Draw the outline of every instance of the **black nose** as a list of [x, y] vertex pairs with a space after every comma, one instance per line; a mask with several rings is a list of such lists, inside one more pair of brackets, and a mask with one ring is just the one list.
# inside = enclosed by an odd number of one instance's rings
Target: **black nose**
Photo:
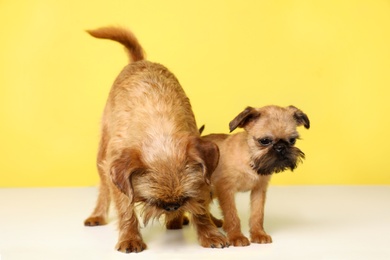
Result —
[[169, 212], [178, 210], [179, 209], [181, 205], [177, 203], [168, 203], [163, 205], [163, 209]]
[[278, 143], [273, 146], [273, 148], [277, 151], [275, 152], [281, 153], [283, 154], [286, 148], [286, 145], [283, 143]]

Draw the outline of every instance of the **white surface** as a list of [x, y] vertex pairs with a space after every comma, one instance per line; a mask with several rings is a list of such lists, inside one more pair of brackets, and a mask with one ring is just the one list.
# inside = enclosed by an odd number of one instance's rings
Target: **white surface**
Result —
[[[273, 238], [274, 243], [265, 245], [252, 244], [248, 247], [230, 247], [226, 249], [206, 249], [198, 245], [194, 229], [189, 227], [176, 231], [166, 231], [163, 226], [156, 222], [141, 230], [148, 249], [140, 253], [122, 254], [114, 249], [117, 237], [115, 218], [107, 226], [97, 227], [83, 227], [83, 221], [93, 209], [97, 193], [97, 188], [56, 188], [0, 189], [0, 260], [37, 259], [41, 260], [50, 259], [165, 259], [321, 259], [355, 259], [373, 260], [390, 259], [390, 186], [362, 186], [354, 187], [348, 186], [295, 186], [277, 187], [271, 186], [269, 190], [265, 216], [265, 229]], [[244, 234], [248, 235], [249, 198], [247, 193], [236, 196]], [[212, 205], [212, 212], [219, 216], [217, 205]]]

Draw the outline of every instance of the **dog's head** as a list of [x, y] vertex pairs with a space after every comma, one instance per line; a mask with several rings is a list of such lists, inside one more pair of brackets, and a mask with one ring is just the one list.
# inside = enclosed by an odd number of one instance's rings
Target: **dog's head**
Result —
[[297, 167], [298, 163], [302, 161], [305, 157], [304, 153], [294, 145], [299, 138], [299, 134], [296, 129], [299, 126], [303, 125], [306, 129], [310, 129], [310, 122], [308, 116], [296, 107], [292, 106], [285, 107], [273, 106], [265, 106], [267, 107], [257, 108], [248, 107], [233, 119], [229, 125], [231, 132], [238, 127], [244, 128], [248, 135], [248, 143], [251, 153], [252, 168], [259, 174], [263, 175], [267, 175], [284, 171], [288, 169], [293, 170]]
[[149, 150], [153, 145], [148, 148], [123, 150], [121, 155], [112, 164], [110, 171], [112, 181], [119, 189], [123, 193], [129, 197], [132, 202], [141, 202], [142, 208], [142, 213], [145, 223], [154, 218], [158, 218], [165, 213], [167, 221], [172, 218], [186, 211], [196, 214], [200, 214], [205, 212], [207, 204], [210, 199], [210, 181], [211, 175], [217, 166], [219, 158], [219, 151], [217, 145], [209, 141], [202, 140], [201, 138], [192, 136], [181, 137], [175, 138], [176, 142], [169, 141], [164, 144], [157, 145], [161, 151]]

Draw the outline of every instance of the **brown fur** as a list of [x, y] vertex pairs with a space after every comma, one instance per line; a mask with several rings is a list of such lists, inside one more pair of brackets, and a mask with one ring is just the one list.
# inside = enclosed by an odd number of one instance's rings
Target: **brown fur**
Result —
[[98, 170], [101, 181], [99, 195], [95, 209], [89, 218], [85, 220], [85, 226], [106, 225], [110, 201], [113, 200], [118, 214], [119, 237], [116, 249], [123, 252], [140, 252], [146, 248], [140, 232], [135, 207], [140, 204], [141, 215], [145, 224], [152, 219], [164, 216], [167, 228], [176, 229], [189, 222], [184, 213], [189, 211], [196, 229], [201, 246], [222, 248], [228, 245], [226, 239], [212, 222], [208, 209], [210, 199], [210, 177], [217, 165], [219, 157], [218, 147], [214, 143], [201, 139], [189, 101], [175, 76], [162, 65], [144, 60], [143, 50], [132, 33], [124, 29], [110, 27], [87, 31], [94, 37], [114, 40], [123, 44], [128, 51], [133, 62], [125, 67], [114, 82], [105, 107], [102, 120], [101, 138], [97, 160]]
[[[308, 117], [300, 110], [292, 106], [284, 108], [276, 106], [269, 106], [261, 108], [248, 107], [230, 122], [230, 132], [239, 127], [246, 130], [232, 135], [224, 134], [213, 134], [202, 137], [206, 140], [213, 141], [218, 145], [220, 152], [220, 161], [211, 178], [213, 188], [213, 195], [217, 197], [224, 217], [224, 222], [212, 217], [215, 224], [223, 227], [227, 234], [230, 244], [236, 246], [246, 246], [250, 244], [249, 240], [241, 232], [240, 222], [234, 200], [235, 192], [251, 191], [250, 197], [251, 203], [250, 226], [250, 233], [251, 241], [255, 243], [272, 243], [272, 238], [264, 231], [263, 222], [267, 188], [272, 173], [283, 171], [287, 169], [294, 170], [299, 162], [304, 158], [304, 154], [294, 145], [299, 136], [296, 127], [302, 125], [309, 129], [310, 125]], [[267, 145], [262, 145], [261, 142], [267, 143], [267, 139], [272, 141]]]

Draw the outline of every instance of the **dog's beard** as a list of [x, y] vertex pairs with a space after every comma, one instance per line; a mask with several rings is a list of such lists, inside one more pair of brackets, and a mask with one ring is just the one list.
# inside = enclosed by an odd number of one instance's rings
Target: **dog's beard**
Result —
[[288, 169], [292, 171], [298, 166], [298, 163], [302, 162], [306, 155], [299, 149], [295, 147], [291, 147], [286, 150], [284, 154], [282, 155], [278, 153], [273, 149], [269, 149], [269, 151], [261, 156], [257, 158], [252, 158], [252, 162], [251, 166], [258, 174], [263, 175], [270, 175], [270, 174], [282, 172]]
[[185, 212], [189, 212], [191, 214], [195, 215], [199, 215], [203, 214], [207, 211], [204, 200], [192, 198], [188, 198], [181, 206], [178, 210], [168, 212], [161, 207], [157, 201], [150, 199], [140, 203], [139, 205], [140, 209], [140, 215], [142, 220], [145, 227], [150, 221], [159, 220], [163, 216], [165, 216], [165, 221], [166, 223], [169, 219], [173, 219], [181, 215]]
[[148, 174], [136, 176], [138, 178], [133, 178], [133, 188], [135, 195], [135, 201], [137, 204], [137, 210], [145, 226], [147, 225], [149, 221], [159, 220], [161, 217], [165, 217], [165, 221], [167, 221], [181, 215], [185, 212], [197, 215], [204, 214], [207, 210], [206, 206], [211, 199], [210, 195], [210, 191], [205, 182], [201, 174], [197, 172], [189, 172], [179, 179], [172, 177], [162, 181], [153, 174]]
[[144, 203], [140, 203], [139, 205], [140, 211], [140, 216], [142, 219], [144, 226], [146, 226], [149, 222], [150, 221], [159, 220], [161, 216], [165, 214], [166, 212], [162, 209], [153, 204]]

